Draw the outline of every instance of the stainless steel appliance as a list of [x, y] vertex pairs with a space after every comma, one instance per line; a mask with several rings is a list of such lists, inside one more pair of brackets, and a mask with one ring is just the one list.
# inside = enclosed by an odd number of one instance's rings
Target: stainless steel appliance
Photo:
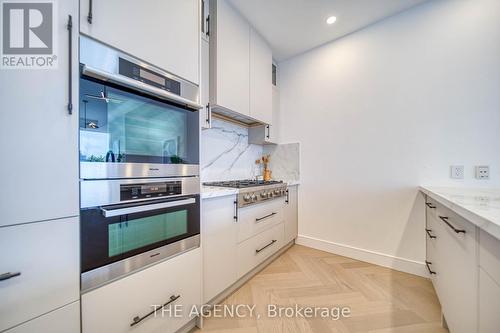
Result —
[[207, 186], [226, 187], [239, 189], [237, 203], [238, 208], [240, 208], [277, 198], [284, 197], [288, 195], [287, 185], [281, 181], [269, 181], [247, 180], [235, 180], [231, 181], [209, 182], [203, 183], [203, 185]]
[[199, 115], [196, 111], [202, 107], [199, 103], [199, 87], [194, 84], [140, 60], [111, 48], [85, 36], [81, 36], [80, 41], [80, 171], [80, 179], [109, 179], [154, 177], [199, 176]]
[[82, 270], [81, 281], [82, 293], [90, 290], [149, 265], [197, 247], [200, 243], [200, 183], [198, 177], [182, 177], [178, 178], [160, 178], [81, 181], [81, 266]]

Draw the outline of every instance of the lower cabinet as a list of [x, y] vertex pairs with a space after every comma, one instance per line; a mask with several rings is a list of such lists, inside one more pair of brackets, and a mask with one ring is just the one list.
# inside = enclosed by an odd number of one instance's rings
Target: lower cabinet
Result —
[[285, 202], [286, 204], [284, 209], [285, 231], [285, 243], [288, 243], [297, 238], [298, 232], [298, 185], [288, 186], [288, 192], [287, 197]]
[[190, 312], [193, 306], [201, 304], [201, 249], [195, 249], [145, 269], [82, 295], [82, 333], [89, 333], [105, 332], [110, 333], [134, 332], [155, 333], [165, 333], [176, 332], [191, 320]]
[[43, 333], [47, 332], [54, 333], [80, 333], [80, 302], [77, 301], [29, 321], [4, 332], [7, 333]]
[[495, 281], [492, 278], [488, 273], [481, 268], [479, 272], [479, 333], [498, 333], [500, 330], [500, 318], [499, 314], [500, 306], [500, 285]]
[[79, 257], [79, 219], [73, 218], [33, 223], [0, 228], [0, 252], [2, 257], [0, 261], [0, 274], [2, 278], [0, 282], [0, 332], [50, 312], [72, 302], [78, 301], [80, 294], [79, 280], [80, 276]]

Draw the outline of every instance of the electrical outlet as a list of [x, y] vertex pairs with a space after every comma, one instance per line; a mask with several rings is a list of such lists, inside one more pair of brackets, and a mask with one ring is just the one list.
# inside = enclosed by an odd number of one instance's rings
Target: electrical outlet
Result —
[[450, 177], [453, 179], [464, 179], [464, 166], [462, 165], [452, 165], [450, 168]]
[[490, 173], [489, 170], [489, 166], [476, 166], [475, 169], [475, 178], [481, 180], [488, 180], [489, 178]]

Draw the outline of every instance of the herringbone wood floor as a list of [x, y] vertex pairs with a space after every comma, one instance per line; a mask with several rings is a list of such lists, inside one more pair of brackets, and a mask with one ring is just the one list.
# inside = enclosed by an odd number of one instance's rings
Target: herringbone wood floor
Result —
[[[389, 332], [406, 333], [443, 333], [448, 331], [440, 327], [440, 306], [431, 283], [428, 279], [423, 278], [301, 246], [295, 245], [287, 251], [225, 300], [224, 304], [257, 304], [256, 312], [262, 314], [260, 319], [252, 318], [209, 318], [204, 320], [204, 328], [196, 332], [274, 333], [291, 332], [385, 333]], [[338, 320], [321, 318], [267, 318], [267, 304], [275, 304], [285, 306], [293, 306], [297, 304], [305, 306], [346, 306], [351, 308], [351, 317]]]

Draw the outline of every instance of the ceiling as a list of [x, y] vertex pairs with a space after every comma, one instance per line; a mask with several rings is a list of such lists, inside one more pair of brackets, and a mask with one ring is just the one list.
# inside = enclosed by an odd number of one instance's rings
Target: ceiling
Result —
[[[274, 60], [281, 61], [318, 46], [351, 33], [382, 19], [429, 0], [228, 0], [255, 28], [268, 42], [272, 46]], [[334, 24], [328, 25], [325, 20], [330, 16], [336, 16], [337, 20]]]

